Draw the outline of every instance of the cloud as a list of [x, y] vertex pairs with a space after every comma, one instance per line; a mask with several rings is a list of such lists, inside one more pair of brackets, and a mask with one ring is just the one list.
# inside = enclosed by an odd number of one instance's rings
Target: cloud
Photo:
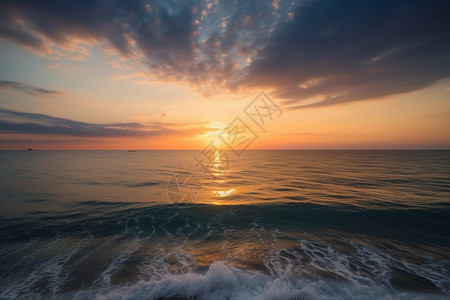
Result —
[[45, 53], [49, 52], [49, 48], [46, 44], [40, 37], [28, 32], [19, 24], [11, 22], [3, 21], [3, 19], [0, 23], [0, 38], [11, 41], [39, 53]]
[[76, 121], [68, 119], [59, 118], [43, 114], [19, 112], [4, 109], [0, 109], [0, 133], [44, 134], [45, 135], [57, 135], [83, 137], [148, 137], [171, 136], [191, 136], [200, 135], [216, 129], [206, 127], [207, 122], [185, 123], [170, 123], [158, 122], [140, 123], [136, 122], [128, 123], [119, 123], [97, 124]]
[[[111, 53], [117, 53], [135, 66], [137, 62], [147, 67], [151, 77], [168, 82], [175, 82], [188, 84], [203, 94], [208, 95], [217, 90], [229, 87], [230, 83], [238, 81], [244, 74], [249, 62], [248, 58], [257, 53], [260, 42], [268, 37], [275, 24], [283, 21], [282, 15], [273, 13], [272, 3], [263, 1], [234, 2], [217, 0], [208, 4], [203, 1], [190, 1], [186, 2], [165, 0], [150, 2], [137, 0], [123, 1], [103, 1], [99, 0], [79, 1], [65, 1], [49, 0], [36, 2], [27, 0], [0, 1], [0, 38], [22, 45], [41, 53], [45, 47], [50, 47], [52, 54], [58, 53], [58, 57], [63, 56], [54, 48], [74, 49], [80, 44], [89, 45], [100, 44]], [[13, 27], [14, 33], [5, 33]]]
[[206, 96], [225, 90], [232, 91], [243, 89], [270, 88], [274, 95], [285, 100], [284, 104], [291, 109], [326, 106], [387, 96], [421, 89], [450, 76], [450, 41], [448, 34], [450, 23], [447, 13], [450, 9], [450, 2], [446, 0], [420, 1], [401, 0], [357, 1], [318, 0], [296, 1], [232, 1], [228, 0], [204, 1], [146, 1], [142, 0], [116, 1], [87, 0], [77, 1], [59, 1], [3, 0], [0, 4], [0, 38], [42, 53], [49, 47], [60, 57], [65, 56], [54, 49], [56, 46], [89, 55], [81, 45], [101, 44], [109, 53], [115, 53], [132, 65], [147, 66], [146, 76], [164, 81], [187, 84]]
[[77, 143], [88, 142], [91, 140], [87, 139], [85, 140], [77, 139], [76, 140], [70, 139], [56, 139], [58, 140], [52, 139], [6, 139], [2, 138], [1, 140], [0, 138], [0, 144], [19, 144], [42, 143], [51, 144], [72, 143]]
[[450, 9], [450, 2], [446, 1], [307, 1], [296, 9], [293, 21], [281, 26], [263, 50], [250, 66], [248, 75], [241, 81], [241, 85], [254, 86], [272, 86], [277, 97], [287, 99], [284, 103], [292, 109], [311, 107], [320, 107], [387, 96], [417, 90], [431, 85], [439, 80], [450, 76], [450, 39], [448, 33], [450, 29], [450, 20], [447, 13]]
[[34, 96], [42, 98], [55, 97], [67, 96], [67, 93], [63, 91], [55, 90], [50, 90], [19, 82], [13, 81], [0, 81], [0, 91], [4, 91], [12, 89], [15, 90], [22, 91]]

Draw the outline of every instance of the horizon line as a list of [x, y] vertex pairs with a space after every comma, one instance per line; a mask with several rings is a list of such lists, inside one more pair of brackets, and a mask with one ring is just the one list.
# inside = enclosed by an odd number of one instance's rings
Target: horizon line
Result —
[[[355, 149], [351, 148], [349, 149], [257, 149], [245, 150], [245, 152], [250, 151], [450, 151], [450, 148], [441, 149], [437, 148], [429, 149], [417, 148], [407, 149], [403, 148], [397, 149], [388, 148], [384, 149]], [[30, 149], [0, 149], [0, 151], [131, 151], [135, 152], [140, 151], [201, 151], [204, 149]], [[220, 149], [220, 151], [233, 151], [228, 149]]]

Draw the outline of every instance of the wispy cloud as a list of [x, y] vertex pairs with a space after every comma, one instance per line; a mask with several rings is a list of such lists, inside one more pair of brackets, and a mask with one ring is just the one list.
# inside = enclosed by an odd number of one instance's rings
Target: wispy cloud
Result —
[[51, 90], [38, 87], [32, 85], [14, 81], [0, 81], [0, 91], [14, 90], [21, 91], [25, 92], [31, 95], [42, 98], [67, 96], [68, 94], [66, 92], [58, 90]]
[[128, 123], [119, 123], [97, 124], [76, 121], [68, 119], [55, 117], [43, 114], [19, 112], [4, 109], [0, 109], [0, 133], [11, 133], [34, 134], [55, 135], [85, 137], [150, 137], [173, 136], [192, 136], [199, 135], [218, 129], [206, 127], [207, 122], [185, 123], [174, 123], [156, 122], [140, 123], [136, 122]]
[[11, 41], [33, 51], [43, 54], [51, 52], [48, 45], [43, 41], [41, 37], [36, 35], [28, 30], [29, 29], [24, 28], [20, 22], [15, 22], [3, 17], [0, 12], [1, 21], [0, 24], [0, 38]]
[[2, 138], [1, 140], [0, 138], [0, 144], [27, 144], [27, 145], [31, 143], [46, 144], [52, 144], [73, 143], [79, 143], [88, 142], [91, 140], [87, 139], [86, 140], [80, 139], [75, 139], [77, 140], [71, 139], [16, 139], [6, 139]]

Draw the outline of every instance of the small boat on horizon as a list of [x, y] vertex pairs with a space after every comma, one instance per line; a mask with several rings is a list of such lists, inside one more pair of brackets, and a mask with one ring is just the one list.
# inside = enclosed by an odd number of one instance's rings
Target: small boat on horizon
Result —
[[136, 152], [136, 150], [128, 150], [128, 152]]

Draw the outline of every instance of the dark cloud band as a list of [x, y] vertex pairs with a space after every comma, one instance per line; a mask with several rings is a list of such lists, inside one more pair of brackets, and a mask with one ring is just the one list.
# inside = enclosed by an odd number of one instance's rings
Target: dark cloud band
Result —
[[19, 112], [4, 109], [0, 109], [0, 133], [11, 133], [32, 134], [55, 135], [85, 137], [152, 137], [177, 135], [184, 136], [203, 134], [208, 131], [217, 129], [212, 128], [208, 128], [198, 123], [183, 123], [183, 124], [152, 122], [147, 124], [137, 123], [121, 123], [95, 124], [54, 117], [43, 114]]
[[34, 96], [41, 97], [50, 97], [65, 96], [67, 92], [56, 90], [50, 90], [23, 83], [14, 81], [0, 81], [0, 91], [3, 90], [9, 90], [11, 89], [16, 90], [23, 91]]

